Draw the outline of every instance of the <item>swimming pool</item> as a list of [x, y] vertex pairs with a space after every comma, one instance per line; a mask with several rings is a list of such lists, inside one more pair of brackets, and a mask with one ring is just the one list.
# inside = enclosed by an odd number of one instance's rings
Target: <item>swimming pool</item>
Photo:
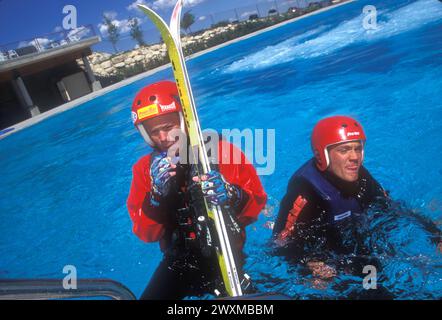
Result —
[[[267, 226], [274, 220], [289, 177], [310, 156], [309, 139], [311, 129], [318, 119], [334, 114], [354, 115], [364, 125], [368, 139], [365, 165], [395, 199], [403, 201], [404, 209], [414, 210], [440, 224], [442, 217], [442, 142], [440, 138], [442, 105], [439, 93], [442, 83], [442, 3], [436, 0], [391, 1], [360, 1], [289, 24], [191, 60], [188, 67], [203, 127], [219, 130], [226, 128], [274, 128], [276, 132], [276, 166], [273, 175], [261, 177], [269, 198], [268, 207], [257, 223], [248, 228], [247, 269], [260, 290], [279, 291], [301, 299], [343, 296], [342, 288], [361, 287], [361, 277], [340, 276], [325, 289], [315, 288], [299, 270], [280, 259], [262, 253], [272, 231]], [[131, 165], [149, 151], [132, 125], [130, 117], [131, 100], [139, 89], [148, 83], [172, 77], [170, 70], [165, 70], [88, 102], [0, 140], [1, 212], [0, 233], [0, 278], [63, 278], [64, 265], [75, 265], [80, 278], [110, 278], [124, 283], [139, 297], [162, 256], [156, 244], [144, 244], [131, 233], [131, 224], [125, 205], [131, 179]], [[384, 263], [383, 282], [399, 299], [442, 298], [442, 256], [428, 240], [428, 235], [418, 226], [402, 220], [392, 227], [389, 221], [384, 224], [385, 236], [376, 240]], [[378, 30], [366, 30], [361, 27], [363, 19], [362, 8], [370, 3], [378, 8]], [[383, 247], [395, 247], [394, 254], [386, 253]]]

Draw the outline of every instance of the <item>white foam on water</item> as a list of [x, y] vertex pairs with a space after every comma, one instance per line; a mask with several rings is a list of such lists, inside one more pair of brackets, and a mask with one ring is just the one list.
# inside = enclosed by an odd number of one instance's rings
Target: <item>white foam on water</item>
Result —
[[277, 60], [279, 63], [284, 62], [291, 60], [291, 51], [293, 47], [300, 43], [304, 40], [322, 32], [327, 28], [324, 26], [312, 30], [308, 31], [300, 35], [298, 35], [276, 45], [267, 47], [263, 50], [253, 54], [247, 56], [240, 60], [233, 63], [229, 66], [227, 71], [232, 71], [252, 69], [263, 68], [274, 65]]
[[[258, 52], [249, 55], [229, 65], [225, 70], [226, 73], [231, 73], [243, 71], [263, 69], [297, 59], [309, 59], [330, 54], [338, 50], [353, 44], [364, 42], [372, 42], [387, 38], [419, 28], [429, 23], [442, 19], [442, 5], [440, 1], [436, 0], [420, 0], [389, 13], [378, 12], [378, 21], [376, 29], [367, 30], [363, 27], [363, 23], [366, 16], [364, 13], [350, 20], [342, 22], [340, 25], [326, 32], [322, 32], [327, 27], [320, 27], [297, 36], [273, 46], [269, 46]], [[319, 35], [317, 37], [309, 40], [308, 39], [315, 35]]]

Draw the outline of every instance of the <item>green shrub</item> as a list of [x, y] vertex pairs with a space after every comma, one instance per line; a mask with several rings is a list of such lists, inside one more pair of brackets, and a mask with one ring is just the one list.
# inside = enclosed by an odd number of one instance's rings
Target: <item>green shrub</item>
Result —
[[[260, 18], [234, 23], [236, 27], [234, 30], [229, 30], [221, 34], [217, 34], [211, 38], [204, 41], [195, 42], [184, 47], [183, 50], [185, 56], [191, 55], [226, 42], [246, 35], [271, 26], [287, 20], [292, 19], [313, 11], [320, 9], [322, 7], [320, 3], [311, 3], [307, 8], [299, 9], [295, 12], [288, 12], [270, 16], [268, 17]], [[133, 66], [118, 70], [117, 74], [106, 77], [97, 76], [103, 87], [107, 86], [120, 81], [124, 79], [158, 67], [166, 64], [170, 62], [168, 55], [152, 59], [146, 63], [138, 63]], [[226, 21], [221, 21], [211, 26], [213, 29], [219, 27], [224, 27], [232, 23]], [[206, 30], [201, 30], [192, 34], [194, 35], [203, 34]], [[160, 43], [163, 43], [161, 38]]]

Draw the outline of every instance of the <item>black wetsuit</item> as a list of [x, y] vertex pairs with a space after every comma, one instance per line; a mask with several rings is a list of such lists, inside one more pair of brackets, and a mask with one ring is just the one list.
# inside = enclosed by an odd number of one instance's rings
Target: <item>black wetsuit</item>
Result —
[[219, 288], [214, 281], [219, 275], [218, 267], [216, 261], [211, 260], [204, 257], [199, 254], [189, 255], [180, 257], [165, 255], [163, 259], [152, 276], [150, 281], [140, 298], [142, 300], [180, 300], [186, 297], [195, 296], [199, 297], [208, 294], [214, 294], [214, 290]]
[[[200, 210], [205, 210], [204, 199], [201, 191], [190, 178], [197, 175], [196, 168], [189, 169], [189, 166], [178, 166], [177, 174], [175, 179], [176, 189], [171, 192], [167, 198], [163, 200], [158, 208], [151, 206], [150, 195], [147, 195], [143, 204], [143, 211], [149, 213], [149, 217], [165, 226], [165, 245], [162, 249], [164, 253], [163, 259], [152, 276], [150, 281], [140, 298], [142, 300], [177, 300], [193, 296], [214, 295], [215, 288], [222, 293], [224, 287], [219, 269], [215, 249], [206, 246], [204, 225], [196, 223], [198, 217], [204, 215]], [[233, 247], [238, 269], [241, 273], [244, 256], [241, 249], [241, 246]], [[240, 212], [248, 200], [247, 195], [244, 193], [236, 212]], [[216, 242], [214, 233], [211, 240]]]
[[[311, 258], [321, 259], [324, 251], [331, 250], [339, 254], [347, 254], [352, 253], [367, 254], [363, 241], [354, 230], [363, 218], [361, 214], [372, 204], [376, 202], [386, 205], [387, 199], [384, 191], [380, 185], [369, 173], [365, 168], [361, 166], [359, 179], [354, 183], [347, 182], [326, 171], [320, 173], [324, 179], [332, 184], [335, 188], [339, 190], [343, 198], [355, 198], [363, 211], [343, 219], [338, 223], [330, 223], [331, 215], [338, 214], [330, 212], [329, 206], [312, 184], [306, 178], [295, 175], [290, 179], [286, 193], [281, 202], [278, 216], [273, 231], [275, 237], [285, 228], [288, 215], [296, 199], [300, 196], [307, 201], [297, 217], [295, 227], [285, 251], [287, 255], [302, 259], [307, 255]], [[347, 236], [349, 232], [353, 235], [350, 242]]]
[[[339, 273], [351, 274], [365, 278], [364, 267], [370, 265], [375, 267], [378, 272], [382, 272], [383, 267], [377, 256], [378, 251], [371, 241], [374, 235], [370, 220], [377, 221], [377, 217], [391, 221], [406, 216], [412, 221], [418, 222], [431, 236], [431, 240], [435, 243], [441, 242], [441, 233], [435, 224], [422, 216], [409, 210], [393, 210], [396, 203], [392, 201], [381, 186], [364, 167], [360, 168], [358, 181], [352, 182], [346, 182], [327, 171], [320, 172], [312, 159], [303, 166], [293, 175], [288, 184], [287, 191], [280, 204], [280, 210], [273, 231], [275, 242], [274, 253], [283, 256], [291, 263], [303, 265], [310, 261], [320, 261], [334, 268]], [[345, 299], [391, 299], [395, 296], [379, 282], [376, 290], [343, 290]], [[300, 270], [301, 274], [309, 275], [311, 271], [307, 268]]]
[[[277, 246], [276, 253], [298, 262], [306, 262], [310, 260], [327, 262], [332, 256], [334, 267], [356, 274], [361, 275], [364, 266], [370, 264], [382, 269], [377, 260], [373, 256], [372, 248], [366, 241], [370, 236], [367, 226], [367, 209], [373, 208], [386, 214], [392, 203], [386, 192], [364, 167], [360, 168], [358, 181], [352, 182], [344, 181], [328, 171], [320, 172], [313, 163], [313, 158], [293, 175], [289, 182], [286, 193], [281, 202], [278, 216], [274, 226], [273, 233], [275, 240], [286, 227], [287, 219], [295, 201], [300, 196], [308, 201], [297, 216], [294, 229], [283, 246]], [[421, 224], [432, 235], [432, 239], [436, 244], [441, 240], [440, 231], [434, 223], [415, 213], [402, 213], [411, 216]], [[334, 201], [333, 197], [338, 197], [343, 202], [352, 200], [357, 208], [351, 215], [346, 211], [334, 212], [330, 202]], [[314, 183], [311, 183], [316, 180], [324, 180], [318, 184], [327, 184], [337, 192], [332, 195], [320, 193]], [[309, 174], [315, 177], [313, 180], [299, 174], [305, 167], [309, 167]], [[336, 255], [346, 256], [343, 261], [335, 261]], [[345, 204], [340, 207], [344, 208], [349, 204]]]

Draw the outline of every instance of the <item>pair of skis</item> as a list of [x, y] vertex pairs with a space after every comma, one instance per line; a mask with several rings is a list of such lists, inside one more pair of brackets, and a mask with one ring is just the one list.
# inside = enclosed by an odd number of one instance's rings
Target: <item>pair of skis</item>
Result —
[[[181, 45], [180, 24], [181, 11], [183, 5], [182, 0], [178, 0], [173, 11], [169, 27], [165, 22], [156, 12], [144, 5], [137, 5], [150, 19], [158, 29], [165, 44], [169, 55], [180, 97], [185, 123], [187, 128], [192, 152], [196, 153], [193, 157], [198, 157], [202, 172], [198, 172], [200, 176], [207, 173], [211, 170], [209, 159], [206, 150], [188, 75]], [[205, 201], [205, 205], [208, 218], [212, 220], [215, 226], [219, 245], [215, 247], [219, 266], [226, 292], [231, 297], [243, 296], [241, 281], [248, 281], [245, 279], [240, 279], [231, 246], [222, 208], [219, 206], [214, 206], [208, 205]]]

